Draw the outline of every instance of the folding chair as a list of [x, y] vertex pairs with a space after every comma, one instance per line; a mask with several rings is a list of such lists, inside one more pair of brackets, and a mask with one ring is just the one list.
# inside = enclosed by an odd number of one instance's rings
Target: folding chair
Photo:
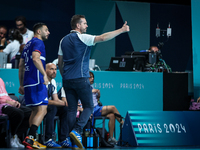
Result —
[[[102, 133], [102, 137], [104, 137], [105, 133], [105, 120], [110, 118], [106, 117], [107, 116], [96, 116], [98, 117], [94, 117], [94, 121], [93, 126], [95, 126], [95, 121], [98, 120], [102, 119], [102, 125], [103, 123], [102, 130], [103, 128]], [[115, 133], [115, 127], [114, 130], [114, 138], [116, 134]]]

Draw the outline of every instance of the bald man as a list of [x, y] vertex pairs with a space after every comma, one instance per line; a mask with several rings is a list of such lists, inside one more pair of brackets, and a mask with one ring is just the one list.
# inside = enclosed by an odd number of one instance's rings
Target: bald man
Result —
[[[66, 136], [68, 131], [67, 122], [67, 101], [59, 99], [57, 93], [57, 87], [55, 79], [57, 73], [57, 69], [56, 65], [52, 63], [48, 63], [47, 65], [46, 63], [46, 72], [49, 82], [47, 86], [48, 90], [48, 103], [46, 119], [46, 126], [45, 137], [45, 141], [44, 145], [45, 145], [49, 148], [54, 148], [69, 147], [71, 146], [67, 137]], [[52, 139], [52, 135], [54, 131], [54, 118], [55, 116], [59, 116], [60, 122], [60, 129], [61, 129], [59, 137], [60, 144], [58, 144]]]

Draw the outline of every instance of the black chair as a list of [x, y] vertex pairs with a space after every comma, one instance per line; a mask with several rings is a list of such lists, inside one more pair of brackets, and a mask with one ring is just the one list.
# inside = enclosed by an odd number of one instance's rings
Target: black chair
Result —
[[10, 148], [11, 147], [10, 142], [11, 136], [11, 132], [9, 122], [9, 117], [6, 115], [0, 115], [0, 124], [1, 124], [5, 127], [2, 128], [0, 133], [2, 133], [5, 129], [6, 131], [6, 135], [5, 139], [7, 148]]
[[[105, 135], [105, 120], [110, 118], [106, 117], [107, 116], [96, 116], [98, 117], [94, 117], [94, 122], [93, 126], [95, 127], [95, 122], [96, 120], [100, 120], [101, 118], [103, 126], [102, 127], [102, 135], [100, 136], [104, 137]], [[115, 131], [115, 127], [114, 129], [114, 138], [116, 134]]]

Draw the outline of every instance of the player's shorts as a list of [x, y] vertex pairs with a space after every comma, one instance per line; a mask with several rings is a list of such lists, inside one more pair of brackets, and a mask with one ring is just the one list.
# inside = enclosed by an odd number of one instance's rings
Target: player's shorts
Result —
[[46, 85], [42, 84], [39, 84], [35, 86], [29, 86], [24, 88], [25, 96], [25, 100], [26, 106], [31, 106], [31, 107], [43, 105], [48, 105], [48, 98], [47, 89]]
[[93, 112], [94, 117], [101, 116], [102, 108], [105, 106], [100, 106], [98, 105], [94, 107], [94, 114]]

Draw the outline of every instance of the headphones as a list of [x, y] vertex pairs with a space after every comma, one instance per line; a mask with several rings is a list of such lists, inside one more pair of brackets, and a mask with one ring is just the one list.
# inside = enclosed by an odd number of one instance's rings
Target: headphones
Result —
[[15, 29], [14, 28], [10, 30], [9, 40], [10, 38], [10, 40], [14, 40], [13, 33], [14, 35]]

